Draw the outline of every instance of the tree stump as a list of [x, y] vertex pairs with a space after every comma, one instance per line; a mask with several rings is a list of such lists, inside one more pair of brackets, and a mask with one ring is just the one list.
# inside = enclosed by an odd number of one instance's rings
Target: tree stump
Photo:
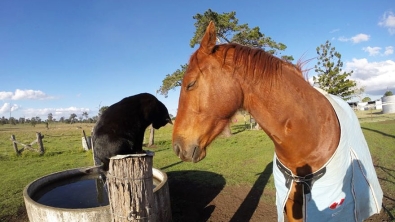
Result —
[[113, 222], [128, 221], [156, 221], [156, 216], [154, 212], [153, 180], [152, 163], [154, 153], [147, 150], [147, 153], [141, 154], [120, 155], [110, 158], [109, 169], [107, 176], [107, 182], [110, 208]]

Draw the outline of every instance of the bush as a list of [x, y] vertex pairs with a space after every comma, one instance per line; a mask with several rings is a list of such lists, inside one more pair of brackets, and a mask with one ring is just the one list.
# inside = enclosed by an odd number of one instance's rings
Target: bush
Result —
[[386, 91], [384, 95], [384, 97], [387, 96], [392, 96], [393, 95], [392, 91]]

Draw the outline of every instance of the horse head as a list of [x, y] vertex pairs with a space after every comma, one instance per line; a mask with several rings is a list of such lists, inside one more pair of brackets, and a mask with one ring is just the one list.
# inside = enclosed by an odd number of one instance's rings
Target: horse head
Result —
[[238, 108], [242, 106], [242, 93], [240, 89], [240, 85], [233, 79], [229, 78], [234, 68], [227, 66], [224, 60], [223, 53], [216, 44], [216, 35], [214, 23], [211, 21], [207, 28], [199, 48], [191, 57], [185, 74], [183, 78], [182, 82], [177, 115], [173, 131], [173, 148], [177, 155], [183, 160], [197, 162], [204, 158], [206, 154], [206, 148], [222, 131]]

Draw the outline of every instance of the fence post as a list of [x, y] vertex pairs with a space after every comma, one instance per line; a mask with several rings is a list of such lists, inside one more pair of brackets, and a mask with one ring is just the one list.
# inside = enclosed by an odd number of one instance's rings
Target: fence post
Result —
[[40, 132], [36, 132], [37, 141], [39, 146], [39, 152], [40, 154], [44, 154], [44, 148], [42, 140], [44, 137], [45, 136], [42, 136]]
[[20, 155], [20, 153], [18, 149], [17, 144], [15, 141], [16, 141], [15, 135], [11, 135], [11, 139], [13, 143], [13, 147], [17, 155]]
[[97, 158], [96, 153], [95, 146], [94, 148], [94, 143], [93, 138], [94, 140], [93, 134], [94, 136], [93, 130], [94, 132], [94, 126], [91, 131], [91, 142], [93, 157], [94, 166], [100, 166], [102, 164], [101, 160]]
[[100, 166], [102, 163], [100, 159], [98, 158], [97, 158], [95, 146], [94, 148], [93, 144], [93, 140], [92, 143], [92, 150], [93, 156], [94, 166]]
[[113, 222], [128, 221], [141, 222], [156, 221], [156, 216], [154, 212], [153, 180], [152, 165], [154, 152], [147, 151], [147, 153], [141, 154], [120, 155], [110, 158], [109, 170], [107, 176], [107, 182], [110, 207]]
[[89, 140], [88, 142], [88, 139], [84, 130], [82, 130], [83, 136], [85, 140], [85, 144], [88, 150], [91, 149], [91, 144]]
[[154, 129], [152, 124], [151, 123], [150, 130], [150, 134], [148, 144], [147, 146], [150, 147], [153, 145], [154, 145]]

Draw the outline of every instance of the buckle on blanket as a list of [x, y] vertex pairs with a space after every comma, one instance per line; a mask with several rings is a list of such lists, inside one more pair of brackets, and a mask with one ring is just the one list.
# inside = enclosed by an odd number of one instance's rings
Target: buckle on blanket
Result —
[[301, 176], [294, 175], [291, 170], [290, 170], [281, 163], [277, 157], [276, 159], [276, 164], [279, 169], [282, 173], [286, 179], [285, 186], [289, 189], [292, 182], [293, 180], [297, 183], [301, 183], [307, 186], [303, 186], [304, 188], [304, 194], [309, 194], [315, 181], [316, 181], [322, 177], [326, 172], [326, 167], [324, 167], [317, 171], [311, 174], [309, 174], [303, 177]]

